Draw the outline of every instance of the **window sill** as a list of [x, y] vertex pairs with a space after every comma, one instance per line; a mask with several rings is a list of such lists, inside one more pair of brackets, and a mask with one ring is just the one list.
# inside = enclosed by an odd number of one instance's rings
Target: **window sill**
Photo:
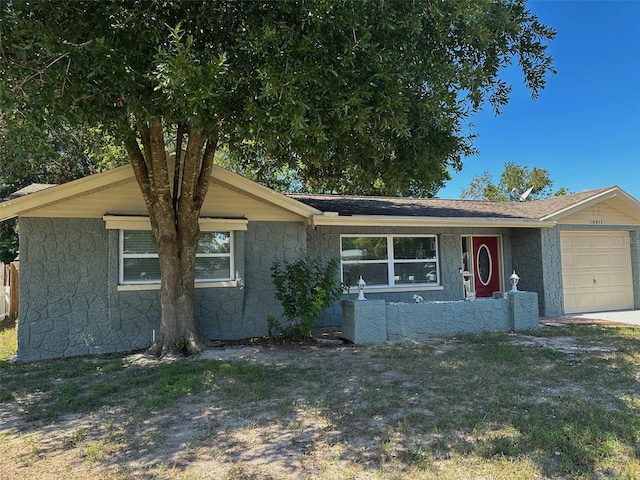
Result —
[[[160, 290], [160, 283], [155, 283], [153, 284], [137, 284], [117, 285], [117, 291], [151, 291]], [[210, 282], [195, 282], [195, 289], [210, 288], [238, 287], [238, 280], [228, 280], [230, 281]]]
[[[430, 291], [439, 291], [444, 290], [444, 287], [440, 285], [424, 285], [408, 286], [404, 285], [402, 286], [392, 286], [394, 287], [385, 286], [377, 287], [373, 286], [369, 287], [367, 286], [364, 291], [365, 295], [369, 293], [373, 294], [376, 293], [409, 292]], [[351, 287], [349, 290], [349, 294], [358, 293], [358, 287]]]

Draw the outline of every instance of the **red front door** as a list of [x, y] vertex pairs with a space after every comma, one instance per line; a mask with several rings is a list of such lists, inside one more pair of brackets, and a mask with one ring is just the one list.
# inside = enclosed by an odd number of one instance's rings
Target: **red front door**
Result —
[[498, 237], [474, 237], [472, 239], [473, 250], [474, 280], [476, 295], [478, 297], [491, 297], [493, 292], [501, 290], [499, 253], [498, 244]]

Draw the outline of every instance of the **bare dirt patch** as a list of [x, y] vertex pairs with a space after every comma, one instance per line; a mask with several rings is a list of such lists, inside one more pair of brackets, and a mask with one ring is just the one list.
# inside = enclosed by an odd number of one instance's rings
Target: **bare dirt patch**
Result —
[[[527, 450], [535, 437], [524, 440], [526, 425], [512, 426], [518, 416], [526, 415], [528, 423], [542, 422], [544, 428], [565, 432], [565, 421], [574, 428], [578, 419], [564, 419], [568, 397], [597, 405], [611, 404], [624, 393], [625, 398], [637, 398], [637, 385], [610, 396], [597, 388], [598, 378], [572, 379], [569, 363], [599, 355], [615, 355], [619, 346], [602, 341], [583, 342], [576, 336], [508, 335], [499, 341], [439, 339], [426, 343], [397, 344], [369, 347], [311, 343], [291, 345], [262, 341], [235, 342], [211, 349], [195, 358], [155, 360], [138, 353], [125, 357], [122, 376], [180, 362], [196, 365], [214, 362], [224, 371], [225, 365], [250, 365], [269, 377], [266, 382], [255, 381], [257, 390], [273, 384], [275, 389], [262, 394], [245, 389], [240, 374], [214, 379], [211, 388], [191, 395], [187, 390], [175, 404], [148, 411], [140, 407], [147, 399], [134, 393], [123, 395], [121, 401], [82, 413], [67, 414], [53, 422], [27, 422], [22, 414], [21, 400], [0, 403], [0, 479], [138, 479], [246, 479], [441, 478], [470, 478], [482, 471], [485, 478], [570, 478], [560, 446], [537, 446], [531, 451]], [[510, 357], [502, 361], [484, 357], [506, 345], [532, 357], [512, 367]], [[533, 404], [553, 410], [558, 426], [547, 426], [544, 419], [529, 418]], [[629, 449], [614, 459], [627, 472], [640, 472], [640, 465]], [[598, 476], [607, 469], [583, 459], [587, 476]], [[543, 353], [548, 350], [558, 354], [557, 358]]]

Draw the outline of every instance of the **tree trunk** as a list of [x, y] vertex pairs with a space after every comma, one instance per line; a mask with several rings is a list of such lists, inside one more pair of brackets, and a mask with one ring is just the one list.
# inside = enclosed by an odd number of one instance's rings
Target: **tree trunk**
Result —
[[204, 347], [204, 340], [199, 331], [194, 313], [194, 306], [195, 254], [197, 246], [199, 229], [196, 216], [196, 224], [191, 226], [192, 231], [184, 232], [179, 232], [175, 242], [171, 234], [165, 236], [161, 230], [158, 248], [161, 270], [161, 289], [160, 293], [161, 309], [161, 317], [160, 332], [155, 344], [148, 352], [162, 356], [171, 350], [181, 354], [190, 351], [202, 351]]
[[155, 119], [149, 123], [138, 121], [138, 131], [142, 148], [133, 134], [125, 144], [149, 213], [153, 239], [157, 249], [161, 272], [161, 308], [160, 331], [148, 353], [161, 356], [171, 352], [186, 353], [190, 351], [203, 351], [206, 341], [199, 331], [194, 313], [195, 285], [195, 264], [199, 233], [199, 215], [207, 192], [217, 140], [216, 132], [197, 132], [190, 126], [179, 125], [176, 143], [180, 149], [184, 139], [188, 138], [186, 152], [176, 152], [174, 169], [170, 164], [165, 148], [162, 119]]

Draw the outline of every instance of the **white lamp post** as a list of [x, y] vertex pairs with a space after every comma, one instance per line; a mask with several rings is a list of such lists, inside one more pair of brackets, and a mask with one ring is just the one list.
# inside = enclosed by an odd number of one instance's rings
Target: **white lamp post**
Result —
[[357, 284], [359, 293], [358, 300], [367, 300], [364, 296], [364, 289], [367, 283], [363, 280], [362, 276], [360, 276]]
[[509, 278], [511, 282], [512, 285], [511, 292], [518, 292], [517, 287], [518, 281], [519, 283], [520, 277], [516, 274], [515, 270], [514, 270], [512, 275]]

